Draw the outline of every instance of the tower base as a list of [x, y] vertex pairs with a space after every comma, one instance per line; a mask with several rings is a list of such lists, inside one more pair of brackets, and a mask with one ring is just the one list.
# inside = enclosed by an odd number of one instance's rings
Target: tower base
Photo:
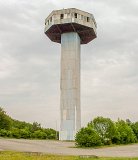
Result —
[[75, 138], [76, 132], [74, 131], [60, 131], [59, 136], [59, 140], [64, 140], [62, 141], [69, 140], [75, 140]]

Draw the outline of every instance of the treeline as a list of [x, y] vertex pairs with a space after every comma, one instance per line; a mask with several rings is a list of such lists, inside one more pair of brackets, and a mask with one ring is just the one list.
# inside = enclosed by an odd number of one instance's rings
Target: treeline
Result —
[[20, 121], [12, 119], [9, 115], [7, 115], [5, 111], [0, 107], [0, 137], [18, 138], [29, 139], [58, 139], [58, 132], [57, 132], [53, 129], [49, 128], [51, 129], [42, 128], [40, 124], [36, 122], [33, 123], [33, 124]]
[[106, 145], [117, 144], [122, 144], [137, 143], [138, 141], [138, 122], [132, 123], [128, 118], [126, 121], [118, 119], [118, 121], [116, 122], [114, 122], [109, 118], [98, 117], [93, 120], [94, 121], [89, 122], [87, 126], [83, 128], [82, 127], [78, 133], [77, 133], [75, 138], [76, 144], [77, 146], [84, 147], [89, 147]]

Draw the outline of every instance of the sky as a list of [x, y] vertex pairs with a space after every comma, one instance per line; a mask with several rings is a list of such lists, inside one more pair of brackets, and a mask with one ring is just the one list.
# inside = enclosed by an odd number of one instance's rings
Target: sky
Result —
[[60, 44], [55, 43], [50, 41], [44, 33], [44, 26], [45, 18], [54, 10], [66, 8], [77, 8], [92, 13], [96, 19], [97, 25], [97, 38], [90, 42], [89, 44], [81, 46], [81, 94], [82, 126], [85, 126], [89, 121], [98, 116], [108, 117], [115, 121], [119, 118], [124, 119], [128, 118], [133, 121], [138, 121], [138, 0], [88, 0], [28, 0], [5, 0], [7, 1], [0, 0], [0, 105], [12, 118], [33, 123], [35, 120], [45, 127], [59, 129], [60, 109], [60, 50]]

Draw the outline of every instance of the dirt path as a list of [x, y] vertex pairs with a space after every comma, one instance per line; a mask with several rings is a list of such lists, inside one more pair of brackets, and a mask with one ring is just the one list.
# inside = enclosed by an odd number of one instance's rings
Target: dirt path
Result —
[[108, 157], [138, 157], [138, 144], [129, 145], [125, 146], [112, 147], [96, 149], [87, 149], [73, 148], [74, 146], [74, 142], [65, 142], [57, 141], [39, 140], [25, 140], [7, 139], [0, 139], [0, 150], [11, 150], [15, 151], [34, 152], [40, 152], [52, 154], [56, 154], [73, 155], [92, 155]]

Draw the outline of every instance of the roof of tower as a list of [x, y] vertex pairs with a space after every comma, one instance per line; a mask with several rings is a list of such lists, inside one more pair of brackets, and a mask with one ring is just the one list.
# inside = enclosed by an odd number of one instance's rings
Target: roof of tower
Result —
[[68, 9], [56, 10], [52, 11], [45, 21], [45, 34], [53, 41], [59, 43], [61, 43], [61, 35], [62, 33], [73, 32], [77, 32], [79, 35], [81, 40], [81, 44], [85, 44], [88, 43], [95, 38], [96, 38], [96, 31], [97, 25], [93, 15], [87, 12], [79, 10], [80, 9], [70, 8]]

